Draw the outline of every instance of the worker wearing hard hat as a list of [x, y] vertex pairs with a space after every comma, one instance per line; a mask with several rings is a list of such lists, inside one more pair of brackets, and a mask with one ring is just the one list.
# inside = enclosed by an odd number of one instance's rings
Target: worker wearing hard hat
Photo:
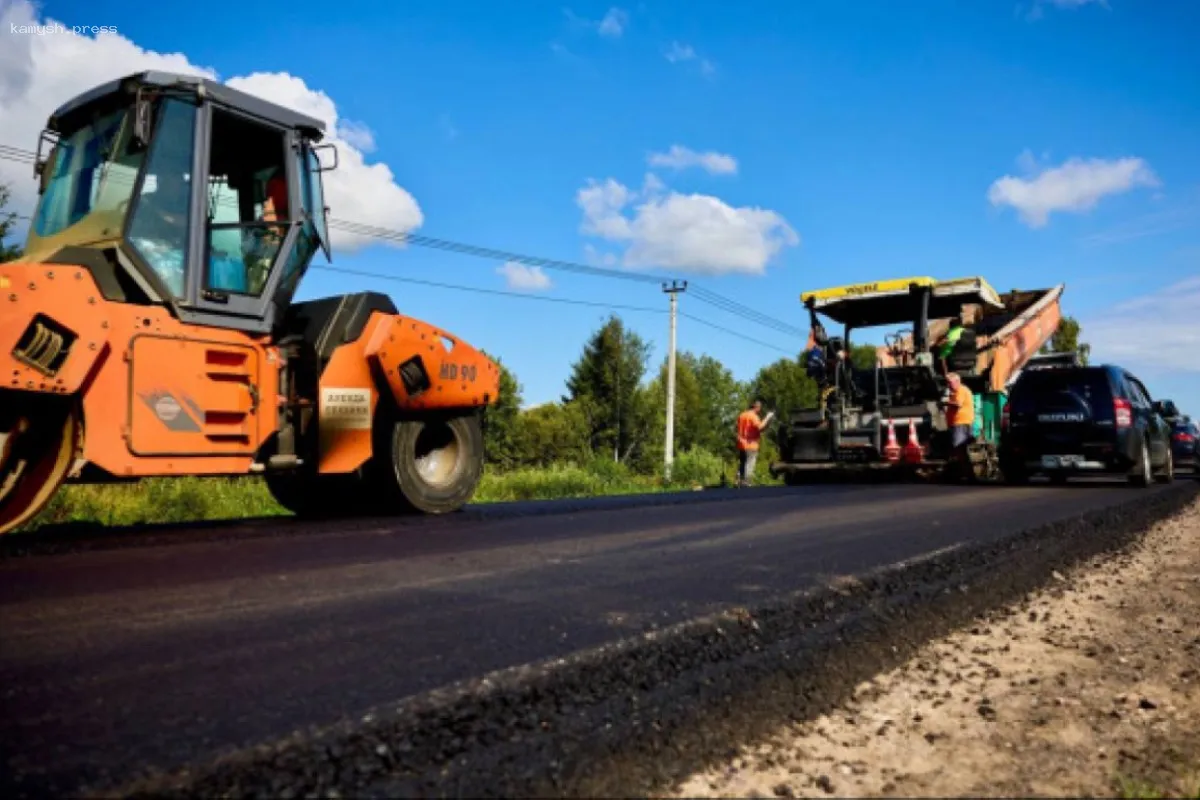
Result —
[[736, 422], [737, 442], [739, 454], [738, 486], [742, 487], [749, 486], [752, 480], [756, 464], [762, 430], [769, 426], [775, 412], [769, 413], [765, 419], [760, 417], [762, 406], [761, 400], [754, 400], [748, 409], [740, 414]]

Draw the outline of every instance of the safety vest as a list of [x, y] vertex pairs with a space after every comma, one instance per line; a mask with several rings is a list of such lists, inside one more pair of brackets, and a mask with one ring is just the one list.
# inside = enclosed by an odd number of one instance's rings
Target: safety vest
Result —
[[940, 349], [939, 354], [942, 358], [948, 357], [961, 338], [965, 328], [959, 326], [950, 328], [948, 332], [944, 343]]

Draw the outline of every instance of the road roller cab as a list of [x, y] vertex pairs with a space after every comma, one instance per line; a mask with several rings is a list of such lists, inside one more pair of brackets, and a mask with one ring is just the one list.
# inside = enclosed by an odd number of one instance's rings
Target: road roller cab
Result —
[[280, 500], [299, 512], [327, 511], [331, 480], [354, 492], [362, 507], [451, 511], [469, 500], [483, 468], [479, 412], [498, 398], [499, 368], [474, 348], [432, 325], [400, 314], [387, 296], [366, 293], [294, 303], [293, 295], [318, 249], [331, 256], [322, 175], [337, 166], [337, 151], [323, 140], [324, 123], [207, 79], [148, 71], [97, 87], [54, 111], [40, 139], [35, 169], [40, 191], [23, 257], [0, 267], [0, 534], [28, 522], [63, 481], [115, 481], [154, 475], [264, 475]]

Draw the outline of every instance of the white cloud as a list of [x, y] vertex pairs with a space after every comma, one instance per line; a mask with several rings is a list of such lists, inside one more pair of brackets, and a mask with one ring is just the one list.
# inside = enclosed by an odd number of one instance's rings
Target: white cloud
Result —
[[1188, 278], [1153, 293], [1135, 298], [1091, 318], [1081, 319], [1082, 339], [1092, 345], [1093, 361], [1123, 364], [1136, 371], [1147, 367], [1155, 370], [1200, 373], [1200, 318], [1195, 311], [1200, 305], [1200, 276]]
[[709, 59], [700, 57], [696, 50], [691, 45], [683, 44], [674, 40], [663, 56], [671, 63], [681, 63], [693, 61], [698, 61], [702, 73], [707, 76], [711, 76], [715, 71], [715, 66]]
[[602, 36], [617, 38], [622, 35], [629, 21], [629, 16], [627, 12], [619, 8], [609, 8], [609, 10], [599, 24], [598, 33]]
[[1193, 203], [1142, 215], [1119, 224], [1107, 230], [1084, 237], [1082, 243], [1089, 246], [1115, 244], [1143, 238], [1167, 234], [1186, 229], [1194, 229], [1200, 226], [1200, 203]]
[[337, 135], [352, 146], [365, 153], [373, 152], [376, 148], [373, 132], [365, 123], [343, 120], [338, 123]]
[[617, 265], [617, 256], [610, 252], [601, 252], [595, 246], [590, 243], [585, 243], [583, 248], [586, 262], [590, 265], [608, 267], [612, 267]]
[[618, 38], [622, 36], [629, 24], [630, 16], [625, 10], [617, 7], [610, 7], [604, 17], [598, 21], [579, 16], [569, 8], [564, 8], [563, 12], [569, 23], [573, 28], [592, 30], [596, 31], [599, 36], [610, 38]]
[[[1050, 214], [1056, 212], [1082, 212], [1094, 208], [1103, 197], [1126, 192], [1141, 186], [1157, 187], [1162, 183], [1142, 158], [1127, 157], [1113, 160], [1071, 158], [1058, 167], [1046, 168], [1025, 178], [1007, 175], [993, 182], [986, 196], [993, 206], [1012, 206], [1029, 227], [1040, 228], [1047, 224]], [[1027, 173], [1036, 170], [1037, 164], [1027, 150], [1017, 161]]]
[[692, 46], [673, 41], [665, 56], [668, 61], [672, 63], [677, 63], [691, 60], [696, 58], [696, 52]]
[[[750, 207], [735, 208], [712, 196], [669, 191], [657, 177], [650, 173], [646, 178], [641, 190], [634, 191], [612, 178], [599, 182], [591, 180], [577, 192], [576, 201], [584, 213], [581, 233], [624, 245], [620, 263], [627, 267], [654, 267], [710, 275], [731, 274], [762, 274], [771, 260], [785, 247], [799, 245], [799, 237], [778, 212]], [[593, 247], [589, 252], [590, 257], [601, 257]]]
[[1090, 5], [1095, 5], [1107, 9], [1111, 9], [1108, 0], [1034, 0], [1025, 18], [1031, 21], [1036, 21], [1044, 18], [1044, 7], [1049, 6], [1067, 10], [1075, 10]]
[[497, 269], [498, 273], [504, 276], [508, 287], [515, 290], [544, 290], [550, 288], [552, 283], [541, 267], [527, 265], [514, 261], [509, 261]]
[[701, 153], [679, 145], [673, 145], [666, 153], [652, 153], [648, 158], [648, 163], [652, 166], [656, 166], [677, 169], [685, 169], [691, 167], [699, 167], [714, 175], [731, 174], [736, 174], [738, 167], [737, 160], [732, 156], [712, 151]]
[[[102, 32], [92, 38], [67, 31], [25, 35], [10, 34], [10, 25], [55, 25], [53, 18], [39, 18], [37, 9], [27, 0], [0, 0], [0, 27], [5, 38], [0, 51], [0, 143], [32, 150], [50, 113], [67, 100], [102, 83], [148, 68], [220, 79], [214, 68], [195, 65], [182, 53], [165, 54], [146, 50], [118, 33]], [[310, 88], [299, 78], [283, 73], [259, 73], [227, 80], [227, 85], [321, 119], [327, 126], [327, 141], [337, 144], [339, 168], [323, 175], [330, 217], [406, 232], [422, 225], [424, 216], [412, 195], [396, 183], [390, 169], [383, 163], [367, 163], [364, 153], [374, 149], [374, 137], [363, 123], [340, 119], [335, 103], [324, 93]], [[0, 179], [13, 185], [13, 209], [26, 214], [36, 202], [36, 187], [30, 166], [0, 160]], [[376, 240], [331, 229], [334, 247], [341, 251], [357, 249]]]

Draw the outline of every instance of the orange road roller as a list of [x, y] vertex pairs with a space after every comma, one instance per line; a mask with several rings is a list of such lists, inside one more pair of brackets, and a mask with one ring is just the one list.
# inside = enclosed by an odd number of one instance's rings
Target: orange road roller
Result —
[[484, 470], [482, 419], [499, 394], [499, 367], [484, 354], [445, 330], [401, 314], [387, 296], [370, 292], [292, 303], [293, 295], [318, 249], [331, 256], [322, 174], [337, 167], [337, 150], [324, 137], [324, 123], [207, 79], [160, 72], [142, 72], [95, 88], [55, 110], [40, 138], [34, 172], [40, 192], [23, 257], [0, 265], [0, 534], [31, 521], [63, 484], [124, 482], [150, 476], [261, 476], [280, 503], [300, 516], [334, 516], [349, 513], [447, 513], [471, 499]]

